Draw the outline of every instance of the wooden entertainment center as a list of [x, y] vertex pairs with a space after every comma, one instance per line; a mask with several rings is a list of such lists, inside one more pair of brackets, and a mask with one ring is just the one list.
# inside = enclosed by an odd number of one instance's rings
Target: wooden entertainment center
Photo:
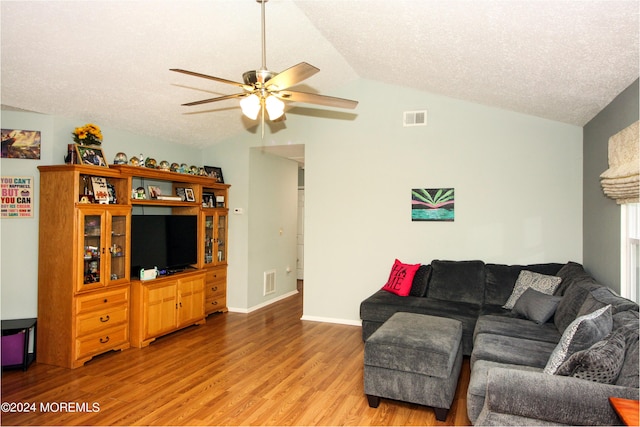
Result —
[[[229, 185], [216, 182], [215, 178], [126, 165], [111, 165], [107, 167], [84, 165], [59, 165], [55, 166], [40, 166], [40, 220], [39, 227], [37, 360], [43, 363], [72, 368], [81, 366], [96, 355], [109, 351], [145, 346], [160, 336], [190, 325], [204, 323], [207, 314], [226, 311], [226, 288]], [[149, 280], [132, 279], [130, 270], [131, 226], [132, 214], [157, 215], [193, 215], [197, 217], [197, 262], [185, 271]], [[161, 194], [171, 197], [150, 198], [149, 185]], [[176, 193], [187, 190], [188, 200], [176, 200]], [[108, 198], [99, 194], [105, 187], [101, 183], [107, 185]], [[147, 198], [141, 198], [138, 188], [143, 188]]]

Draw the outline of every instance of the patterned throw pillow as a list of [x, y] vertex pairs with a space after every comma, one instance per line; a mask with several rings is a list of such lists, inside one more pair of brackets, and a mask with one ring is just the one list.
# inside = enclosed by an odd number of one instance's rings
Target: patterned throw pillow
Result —
[[393, 266], [388, 280], [382, 289], [400, 296], [408, 296], [411, 290], [414, 277], [421, 264], [404, 264], [397, 259], [396, 259]]
[[614, 384], [620, 372], [624, 362], [626, 346], [625, 337], [620, 329], [610, 335], [604, 340], [598, 342], [587, 349], [579, 351], [571, 355], [558, 369], [556, 375], [570, 376], [596, 382], [608, 384]]
[[608, 305], [594, 312], [577, 318], [566, 328], [560, 340], [551, 355], [544, 369], [544, 372], [551, 375], [555, 374], [559, 368], [572, 354], [590, 347], [595, 343], [601, 340], [611, 332], [613, 324], [611, 312], [611, 306]]
[[560, 283], [561, 282], [561, 278], [553, 276], [545, 275], [526, 270], [522, 270], [519, 275], [511, 295], [503, 307], [506, 309], [513, 309], [516, 302], [527, 288], [532, 288], [545, 294], [552, 295]]

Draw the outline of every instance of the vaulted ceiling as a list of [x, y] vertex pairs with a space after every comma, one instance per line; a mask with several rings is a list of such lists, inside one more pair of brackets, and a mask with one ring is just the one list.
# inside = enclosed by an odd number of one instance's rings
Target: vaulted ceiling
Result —
[[[327, 94], [361, 77], [582, 126], [639, 76], [639, 1], [509, 0], [271, 0], [266, 4], [267, 68], [278, 72], [305, 60], [321, 69], [298, 89]], [[238, 92], [235, 87], [168, 71], [172, 68], [182, 68], [241, 82], [243, 72], [261, 67], [260, 4], [253, 0], [171, 0], [1, 1], [1, 96], [2, 106], [80, 119], [185, 144], [207, 146], [257, 125], [242, 116], [236, 99], [194, 107], [181, 107], [181, 103]], [[295, 104], [289, 104], [290, 113], [295, 113]]]

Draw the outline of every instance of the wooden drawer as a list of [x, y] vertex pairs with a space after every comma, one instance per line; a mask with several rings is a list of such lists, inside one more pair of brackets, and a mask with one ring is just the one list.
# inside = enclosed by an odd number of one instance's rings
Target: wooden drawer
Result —
[[227, 268], [225, 267], [221, 267], [219, 268], [213, 268], [206, 271], [206, 284], [208, 285], [214, 283], [226, 282]]
[[222, 298], [226, 297], [226, 283], [207, 283], [205, 289], [205, 298], [210, 299], [218, 298]]
[[78, 359], [108, 351], [117, 348], [123, 348], [122, 344], [127, 343], [128, 347], [128, 324], [124, 324], [116, 327], [106, 329], [100, 332], [76, 338], [76, 359]]
[[222, 296], [217, 298], [207, 298], [205, 301], [205, 312], [210, 313], [216, 311], [227, 311], [226, 306], [226, 296]]
[[129, 296], [129, 287], [100, 292], [76, 297], [76, 315], [98, 310], [103, 310], [107, 307], [122, 306], [128, 306]]
[[76, 316], [76, 336], [79, 337], [90, 333], [99, 331], [118, 325], [128, 323], [128, 304], [120, 304], [122, 305], [106, 308], [98, 311]]

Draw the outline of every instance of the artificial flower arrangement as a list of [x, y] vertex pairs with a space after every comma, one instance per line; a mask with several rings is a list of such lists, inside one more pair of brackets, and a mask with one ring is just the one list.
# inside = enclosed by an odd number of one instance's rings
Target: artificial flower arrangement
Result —
[[77, 127], [72, 134], [75, 142], [80, 145], [101, 145], [103, 136], [99, 126], [90, 123], [81, 127]]

